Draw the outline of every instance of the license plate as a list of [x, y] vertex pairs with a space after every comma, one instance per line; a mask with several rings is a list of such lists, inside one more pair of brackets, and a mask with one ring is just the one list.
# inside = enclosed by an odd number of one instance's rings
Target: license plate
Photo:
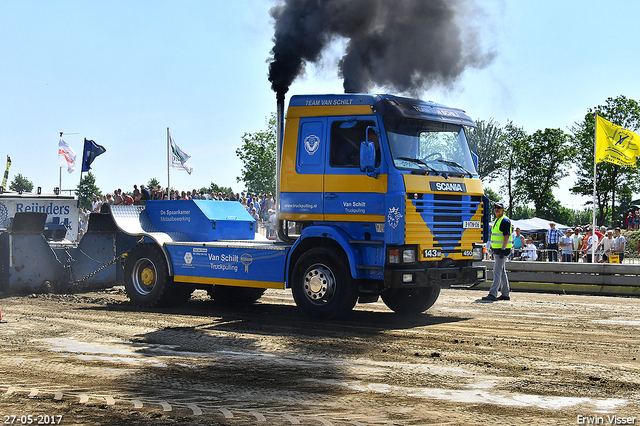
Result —
[[441, 256], [441, 249], [425, 249], [424, 248], [423, 253], [424, 258], [440, 258]]
[[463, 228], [466, 229], [470, 229], [468, 228], [475, 229], [480, 229], [481, 227], [481, 221], [463, 221]]

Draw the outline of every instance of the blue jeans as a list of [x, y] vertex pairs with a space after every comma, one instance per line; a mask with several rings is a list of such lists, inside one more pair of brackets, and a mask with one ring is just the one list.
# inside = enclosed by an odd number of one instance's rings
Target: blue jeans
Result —
[[562, 262], [572, 262], [573, 260], [573, 254], [571, 253], [564, 253], [563, 251], [562, 256]]

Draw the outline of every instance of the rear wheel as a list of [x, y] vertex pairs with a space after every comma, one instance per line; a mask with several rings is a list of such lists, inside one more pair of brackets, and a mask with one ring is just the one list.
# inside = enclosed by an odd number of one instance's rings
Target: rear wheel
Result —
[[297, 306], [308, 316], [317, 319], [330, 319], [344, 316], [352, 310], [358, 298], [358, 287], [355, 281], [351, 276], [348, 265], [344, 259], [331, 251], [321, 248], [316, 248], [308, 251], [299, 258], [294, 267], [292, 275], [292, 292]]
[[390, 309], [399, 314], [406, 315], [414, 315], [422, 313], [431, 307], [436, 301], [440, 293], [440, 286], [436, 285], [435, 286], [412, 289], [401, 289], [393, 290], [383, 294], [382, 298], [384, 302]]
[[168, 266], [161, 248], [155, 244], [143, 244], [135, 247], [129, 254], [125, 263], [124, 271], [125, 275], [125, 290], [131, 301], [137, 306], [148, 307], [168, 306], [184, 303], [190, 296], [192, 288], [187, 285], [176, 284], [168, 272]]
[[251, 304], [257, 301], [264, 293], [267, 289], [259, 288], [255, 288], [239, 287], [229, 286], [215, 285], [206, 289], [209, 295], [216, 303], [227, 304]]

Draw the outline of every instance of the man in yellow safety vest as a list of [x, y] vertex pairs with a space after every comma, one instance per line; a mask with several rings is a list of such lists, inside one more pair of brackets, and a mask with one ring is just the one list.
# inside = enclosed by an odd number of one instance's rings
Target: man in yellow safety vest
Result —
[[[490, 288], [488, 295], [481, 299], [487, 301], [510, 300], [510, 289], [507, 274], [505, 268], [505, 262], [509, 255], [513, 244], [511, 239], [512, 227], [511, 221], [504, 215], [504, 205], [498, 202], [494, 204], [494, 210], [496, 218], [491, 231], [490, 243], [494, 256], [493, 282]], [[499, 289], [501, 292], [501, 296], [497, 296]]]

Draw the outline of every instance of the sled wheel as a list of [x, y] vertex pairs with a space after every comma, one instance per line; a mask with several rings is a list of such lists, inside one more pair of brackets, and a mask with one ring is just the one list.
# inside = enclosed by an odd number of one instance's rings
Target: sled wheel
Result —
[[152, 307], [176, 305], [185, 302], [191, 294], [190, 289], [187, 285], [174, 284], [173, 277], [169, 276], [167, 263], [160, 247], [155, 244], [144, 244], [136, 246], [129, 254], [124, 267], [125, 279], [125, 290], [130, 299], [136, 306], [145, 307]]

